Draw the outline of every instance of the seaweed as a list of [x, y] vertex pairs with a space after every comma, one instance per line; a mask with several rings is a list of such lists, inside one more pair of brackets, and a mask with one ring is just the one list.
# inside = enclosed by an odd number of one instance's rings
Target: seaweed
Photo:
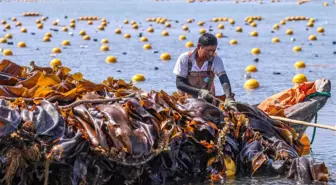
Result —
[[312, 159], [301, 155], [303, 146], [298, 139], [296, 132], [286, 124], [273, 120], [260, 110], [247, 104], [238, 104], [238, 112], [232, 112], [224, 109], [219, 101], [214, 105], [201, 99], [182, 97], [175, 94], [169, 95], [163, 91], [155, 91], [145, 92], [130, 83], [110, 77], [101, 84], [96, 84], [69, 72], [72, 71], [63, 65], [54, 69], [36, 66], [33, 62], [29, 67], [23, 67], [7, 60], [0, 63], [0, 149], [0, 179], [7, 184], [57, 184], [72, 185], [95, 184], [99, 185], [110, 184], [168, 184], [178, 182], [224, 182], [228, 179], [238, 176], [279, 175], [304, 182], [315, 181], [328, 181], [328, 170], [324, 163], [320, 164]]

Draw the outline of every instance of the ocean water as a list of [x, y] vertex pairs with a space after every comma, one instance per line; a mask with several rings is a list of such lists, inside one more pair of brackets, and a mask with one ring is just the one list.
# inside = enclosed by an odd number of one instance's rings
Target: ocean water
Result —
[[[113, 0], [50, 0], [46, 1], [28, 2], [0, 1], [0, 19], [9, 22], [12, 26], [11, 30], [3, 31], [3, 25], [0, 25], [0, 38], [9, 33], [13, 34], [12, 45], [0, 44], [0, 48], [12, 49], [14, 56], [5, 57], [22, 65], [28, 65], [32, 60], [39, 65], [47, 66], [55, 56], [50, 55], [53, 47], [61, 47], [62, 53], [56, 56], [62, 60], [63, 64], [69, 67], [75, 72], [82, 72], [86, 78], [96, 82], [100, 82], [111, 76], [129, 81], [134, 74], [140, 73], [146, 76], [146, 81], [135, 85], [145, 90], [164, 90], [169, 93], [175, 92], [175, 76], [172, 72], [178, 56], [183, 52], [191, 50], [184, 46], [187, 41], [191, 41], [196, 45], [200, 28], [213, 29], [212, 34], [221, 32], [228, 37], [219, 39], [219, 48], [217, 53], [223, 60], [237, 100], [254, 104], [259, 102], [276, 93], [292, 86], [291, 78], [296, 74], [304, 73], [310, 81], [325, 77], [332, 81], [332, 96], [318, 115], [318, 123], [334, 126], [336, 122], [336, 103], [334, 83], [336, 82], [336, 45], [332, 43], [336, 40], [336, 6], [331, 0], [328, 7], [323, 7], [323, 1], [315, 1], [298, 6], [295, 1], [282, 1], [278, 3], [271, 3], [267, 1], [261, 4], [255, 2], [234, 4], [230, 1], [214, 1], [189, 4], [181, 0], [162, 1], [140, 0], [125, 0], [121, 1]], [[328, 167], [331, 175], [331, 184], [335, 184], [336, 174], [336, 133], [328, 130], [317, 129], [311, 156], [320, 161], [324, 161]], [[93, 25], [88, 25], [86, 21], [77, 22], [75, 29], [68, 28], [74, 35], [61, 31], [61, 27], [52, 26], [52, 21], [59, 20], [60, 25], [68, 26], [71, 18], [76, 19], [81, 16], [98, 16], [106, 19], [110, 22], [104, 31], [97, 31], [100, 21], [94, 21]], [[257, 177], [229, 180], [227, 184], [293, 184], [297, 183], [281, 177]], [[243, 89], [245, 68], [249, 64], [257, 65], [258, 71], [251, 76], [260, 82], [260, 88], [252, 91], [247, 91]], [[271, 32], [273, 25], [277, 24], [288, 16], [301, 16], [312, 17], [317, 20], [313, 28], [306, 29], [306, 21], [288, 22], [277, 31]], [[44, 30], [37, 29], [35, 22], [38, 17], [23, 17], [21, 12], [38, 12], [49, 18], [44, 24]], [[225, 26], [224, 30], [217, 29], [218, 23], [209, 21], [214, 17], [224, 17], [233, 18], [236, 22], [234, 27], [227, 22], [222, 22]], [[162, 25], [146, 22], [146, 18], [164, 17], [170, 20], [172, 27], [167, 29]], [[258, 26], [253, 28], [245, 24], [244, 19], [248, 16], [262, 16], [264, 20], [256, 22]], [[143, 43], [139, 41], [139, 33], [148, 38], [153, 49], [147, 51], [142, 49]], [[9, 19], [15, 16], [28, 30], [28, 34], [20, 33], [20, 29]], [[100, 41], [104, 38], [108, 38], [110, 51], [106, 52], [99, 51]], [[114, 34], [114, 29], [121, 27], [123, 33], [130, 33], [133, 37], [127, 40], [121, 35]], [[129, 25], [122, 24], [125, 19], [137, 21], [139, 29], [135, 30]], [[109, 54], [117, 57], [118, 62], [114, 64], [106, 64], [104, 60]], [[160, 55], [163, 51], [171, 54], [172, 60], [165, 62], [160, 61]], [[91, 41], [85, 41], [77, 34], [83, 29], [91, 36]], [[293, 66], [295, 62], [301, 60], [308, 66], [302, 70], [296, 70]], [[44, 34], [50, 31], [53, 35], [50, 43], [41, 42]], [[251, 56], [250, 50], [256, 47], [260, 48], [262, 53], [258, 56]], [[63, 40], [71, 41], [71, 46], [64, 48], [60, 45]], [[16, 43], [23, 41], [27, 44], [27, 48], [17, 48]], [[308, 41], [308, 36], [314, 34], [318, 37], [318, 41]], [[303, 51], [295, 53], [291, 50], [295, 46], [301, 46]], [[326, 32], [322, 35], [316, 31], [317, 27], [324, 27]], [[239, 45], [231, 46], [227, 43], [232, 39], [236, 39]], [[275, 44], [271, 42], [273, 37], [279, 37], [282, 42]], [[250, 37], [249, 33], [254, 30], [259, 33], [259, 37]], [[286, 29], [294, 30], [294, 35], [289, 36], [284, 33]], [[145, 32], [151, 23], [154, 29], [154, 33]], [[182, 25], [189, 25], [190, 33], [182, 30]], [[242, 33], [235, 32], [236, 25], [244, 28]], [[163, 30], [169, 31], [169, 37], [160, 36]], [[186, 41], [181, 41], [177, 38], [182, 34], [186, 35]], [[197, 21], [205, 21], [205, 25], [201, 27], [197, 25]], [[188, 18], [196, 19], [194, 23], [185, 23]], [[221, 88], [216, 88], [216, 94], [223, 94]], [[60, 32], [52, 32], [49, 28], [58, 28]], [[307, 131], [309, 137], [313, 133], [310, 127]], [[220, 87], [217, 78], [215, 86]], [[255, 58], [259, 58], [259, 62], [254, 62]], [[273, 75], [274, 71], [281, 74]], [[92, 40], [98, 38], [98, 43]], [[295, 42], [290, 41], [295, 38]]]

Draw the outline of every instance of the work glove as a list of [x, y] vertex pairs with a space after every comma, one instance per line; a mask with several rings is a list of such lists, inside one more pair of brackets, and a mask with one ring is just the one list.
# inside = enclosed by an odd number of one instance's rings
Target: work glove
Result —
[[212, 102], [213, 98], [214, 97], [210, 94], [209, 90], [203, 89], [201, 89], [198, 93], [198, 97], [203, 99], [208, 102]]
[[236, 112], [238, 111], [237, 107], [237, 103], [232, 99], [234, 98], [226, 98], [224, 104], [225, 109], [227, 109], [232, 110]]

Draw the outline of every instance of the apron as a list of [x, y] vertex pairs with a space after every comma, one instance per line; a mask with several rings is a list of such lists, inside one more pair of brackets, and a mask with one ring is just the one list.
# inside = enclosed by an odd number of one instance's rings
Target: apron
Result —
[[[187, 77], [188, 85], [200, 89], [204, 89], [209, 90], [212, 95], [215, 95], [214, 79], [215, 75], [213, 71], [211, 70], [213, 63], [214, 58], [210, 61], [208, 61], [207, 71], [191, 71], [192, 67], [192, 59], [191, 57], [192, 55], [196, 50], [193, 52], [189, 52], [188, 55], [188, 73]], [[182, 96], [193, 96], [180, 90], [178, 90], [178, 94]], [[198, 97], [193, 97], [196, 98]]]

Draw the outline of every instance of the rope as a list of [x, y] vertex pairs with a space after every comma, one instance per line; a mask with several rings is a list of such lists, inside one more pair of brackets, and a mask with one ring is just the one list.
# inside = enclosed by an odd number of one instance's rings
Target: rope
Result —
[[[312, 145], [313, 144], [316, 132], [316, 127], [314, 127], [312, 137], [310, 144]], [[318, 115], [316, 112], [314, 123], [317, 124]]]
[[305, 99], [309, 99], [313, 97], [320, 96], [324, 96], [329, 98], [330, 96], [331, 98], [331, 93], [329, 92], [317, 92], [312, 94], [311, 94], [306, 97]]

